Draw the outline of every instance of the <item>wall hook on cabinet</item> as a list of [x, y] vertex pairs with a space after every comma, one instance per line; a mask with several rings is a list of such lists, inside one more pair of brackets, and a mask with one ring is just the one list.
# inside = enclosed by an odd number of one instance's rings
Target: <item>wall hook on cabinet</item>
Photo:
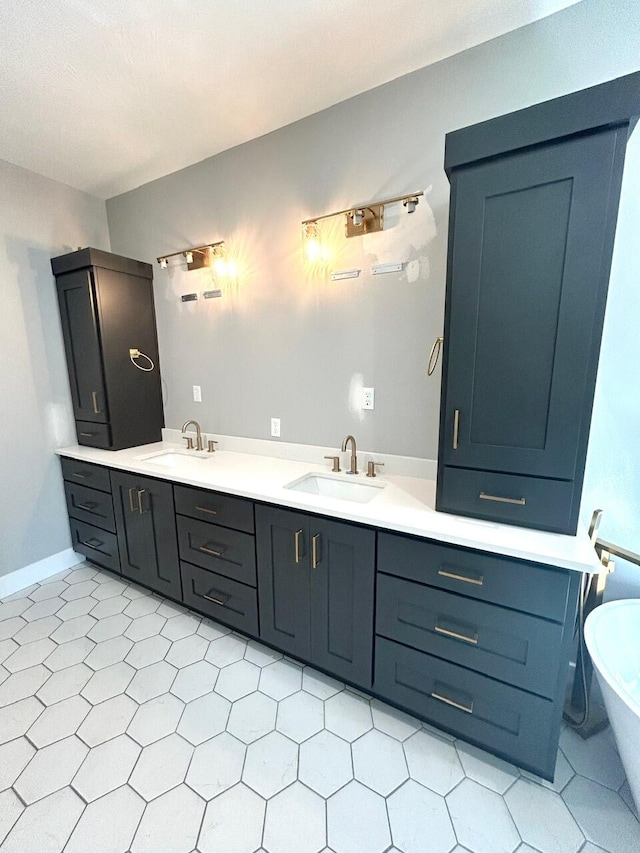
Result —
[[429, 358], [427, 372], [427, 376], [431, 376], [434, 372], [438, 362], [442, 345], [444, 340], [442, 336], [436, 338], [431, 351]]

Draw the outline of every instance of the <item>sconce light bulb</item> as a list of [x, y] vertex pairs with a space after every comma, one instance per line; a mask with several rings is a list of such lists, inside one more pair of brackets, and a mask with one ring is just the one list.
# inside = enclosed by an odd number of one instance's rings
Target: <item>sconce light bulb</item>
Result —
[[184, 253], [184, 254], [187, 264], [192, 264], [193, 262], [193, 254], [190, 250]]
[[217, 276], [224, 276], [227, 271], [227, 265], [225, 261], [222, 257], [217, 257], [215, 261], [214, 266], [215, 272]]
[[161, 269], [166, 269], [168, 266], [168, 260], [165, 258], [161, 258], [160, 261], [160, 265]]
[[317, 222], [304, 223], [303, 230], [303, 243], [305, 255], [309, 261], [314, 262], [320, 259], [322, 252], [322, 248], [319, 239], [318, 227]]
[[418, 197], [414, 196], [412, 197], [408, 197], [403, 200], [403, 205], [406, 207], [408, 215], [414, 212], [419, 201]]
[[357, 209], [353, 211], [353, 222], [354, 226], [360, 227], [362, 225], [364, 216], [364, 211], [361, 209]]

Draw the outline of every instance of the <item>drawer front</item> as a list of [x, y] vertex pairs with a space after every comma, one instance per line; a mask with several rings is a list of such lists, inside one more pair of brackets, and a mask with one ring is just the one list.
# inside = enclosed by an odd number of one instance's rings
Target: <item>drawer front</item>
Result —
[[86, 486], [106, 492], [111, 492], [111, 485], [109, 471], [108, 469], [89, 463], [73, 459], [62, 457], [61, 462], [63, 476], [66, 481], [74, 482]]
[[182, 561], [180, 565], [181, 571], [184, 603], [208, 615], [217, 620], [254, 636], [258, 636], [258, 620], [257, 593], [255, 589], [199, 567]]
[[73, 518], [93, 524], [105, 530], [116, 532], [112, 498], [111, 494], [70, 482], [65, 482], [65, 491], [68, 513]]
[[414, 648], [462, 665], [505, 682], [548, 697], [555, 696], [562, 649], [563, 625], [391, 576], [378, 574], [376, 633]]
[[111, 431], [109, 425], [90, 422], [76, 421], [76, 427], [78, 442], [81, 445], [107, 449], [111, 448]]
[[551, 701], [532, 695], [456, 665], [377, 637], [374, 691], [380, 695], [442, 728], [464, 738], [548, 779], [553, 777], [559, 735], [561, 711]]
[[571, 522], [571, 511], [574, 488], [574, 482], [530, 477], [445, 466], [442, 474], [441, 489], [439, 493], [436, 508], [441, 511], [573, 535], [576, 531], [576, 524]]
[[378, 537], [378, 569], [384, 572], [540, 616], [560, 622], [564, 621], [569, 588], [570, 572], [541, 566], [496, 555], [387, 533], [380, 533]]
[[197, 519], [251, 533], [255, 532], [253, 503], [249, 500], [198, 489], [176, 485], [174, 489], [176, 512]]
[[255, 587], [257, 583], [255, 551], [255, 538], [251, 535], [182, 516], [177, 516], [178, 543], [180, 558], [235, 580]]
[[117, 539], [116, 535], [79, 520], [71, 518], [70, 523], [73, 550], [86, 556], [89, 560], [113, 571], [120, 573], [120, 562]]

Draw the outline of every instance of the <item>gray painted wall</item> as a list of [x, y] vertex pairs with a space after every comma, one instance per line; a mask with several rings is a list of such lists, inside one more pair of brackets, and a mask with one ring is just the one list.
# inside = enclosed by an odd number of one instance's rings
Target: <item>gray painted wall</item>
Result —
[[0, 275], [2, 303], [0, 309], [0, 576], [71, 547], [58, 459], [53, 454], [55, 447], [76, 442], [55, 287], [50, 265], [50, 257], [87, 245], [109, 249], [105, 202], [0, 160]]
[[[565, 11], [371, 91], [287, 127], [106, 202], [113, 250], [151, 263], [157, 255], [223, 238], [240, 271], [236, 281], [217, 281], [207, 272], [185, 272], [180, 265], [156, 273], [155, 285], [162, 368], [166, 381], [166, 426], [179, 427], [189, 416], [198, 418], [207, 432], [267, 438], [271, 415], [282, 418], [282, 440], [337, 446], [346, 433], [353, 432], [362, 448], [432, 458], [436, 455], [440, 373], [428, 380], [424, 371], [431, 342], [442, 329], [449, 188], [442, 167], [445, 132], [638, 70], [640, 52], [640, 8], [635, 0], [585, 0]], [[629, 150], [587, 478], [585, 517], [597, 503], [607, 510], [602, 533], [640, 551], [640, 455], [636, 446], [640, 411], [636, 374], [639, 361], [637, 224], [640, 170], [640, 130]], [[359, 279], [334, 283], [302, 263], [299, 220], [378, 198], [421, 189], [427, 193], [412, 220], [391, 210], [386, 233], [346, 242], [340, 238], [341, 221], [332, 219], [327, 229], [334, 253], [328, 269], [363, 268]], [[362, 413], [353, 402], [358, 384], [376, 386], [376, 411]], [[382, 260], [412, 262], [403, 274], [372, 277], [367, 270]], [[181, 304], [180, 294], [208, 289], [218, 284], [225, 290], [223, 299]], [[191, 402], [192, 384], [202, 385], [203, 403]]]

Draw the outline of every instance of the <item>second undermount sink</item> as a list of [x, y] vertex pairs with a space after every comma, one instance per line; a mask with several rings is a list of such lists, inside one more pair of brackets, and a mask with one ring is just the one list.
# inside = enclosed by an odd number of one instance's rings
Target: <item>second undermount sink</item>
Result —
[[175, 449], [168, 449], [137, 457], [138, 461], [143, 461], [171, 468], [183, 465], [185, 463], [206, 461], [212, 458], [213, 454], [203, 451]]
[[284, 488], [315, 495], [362, 503], [367, 503], [383, 491], [386, 484], [382, 483], [364, 482], [359, 479], [355, 480], [349, 477], [339, 477], [334, 474], [309, 473], [284, 486]]

